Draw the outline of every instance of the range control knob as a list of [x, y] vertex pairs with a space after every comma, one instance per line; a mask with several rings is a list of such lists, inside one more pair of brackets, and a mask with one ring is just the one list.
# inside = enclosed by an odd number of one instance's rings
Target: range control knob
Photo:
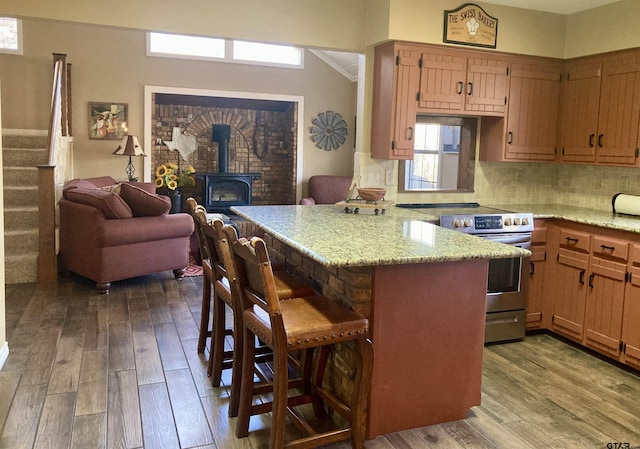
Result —
[[528, 225], [529, 223], [529, 219], [527, 217], [523, 217], [522, 220], [522, 225]]
[[511, 218], [505, 218], [504, 221], [504, 225], [507, 226], [511, 226], [512, 222]]
[[471, 220], [469, 218], [465, 218], [467, 219], [464, 219], [464, 226], [466, 227], [470, 227], [471, 225]]
[[457, 228], [462, 227], [463, 224], [461, 219], [455, 219], [453, 224], [454, 228]]
[[520, 225], [520, 218], [515, 217], [513, 221], [514, 225]]

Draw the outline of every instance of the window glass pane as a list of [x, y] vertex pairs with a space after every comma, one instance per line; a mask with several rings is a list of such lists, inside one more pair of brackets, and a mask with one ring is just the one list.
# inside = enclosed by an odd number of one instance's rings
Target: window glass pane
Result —
[[225, 54], [225, 43], [224, 39], [209, 38], [181, 35], [158, 33], [149, 33], [149, 49], [150, 53], [170, 54], [188, 56], [218, 58], [224, 58]]
[[233, 58], [237, 60], [293, 65], [301, 65], [302, 61], [302, 51], [295, 47], [240, 41], [234, 41], [233, 46]]
[[20, 24], [18, 19], [6, 17], [0, 17], [0, 49], [9, 51], [10, 52], [19, 52], [21, 49], [19, 26]]

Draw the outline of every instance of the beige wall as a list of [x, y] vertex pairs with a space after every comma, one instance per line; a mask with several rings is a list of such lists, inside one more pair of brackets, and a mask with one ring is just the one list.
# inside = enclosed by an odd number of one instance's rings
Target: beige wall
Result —
[[[64, 52], [72, 66], [74, 158], [75, 177], [110, 175], [117, 179], [124, 178], [125, 159], [111, 155], [119, 142], [88, 139], [88, 101], [127, 102], [129, 109], [129, 132], [140, 136], [144, 148], [143, 122], [144, 116], [144, 85], [215, 90], [304, 96], [303, 120], [305, 132], [302, 151], [304, 180], [312, 175], [329, 173], [347, 175], [353, 173], [354, 120], [356, 113], [356, 84], [348, 80], [309, 52], [305, 52], [305, 66], [303, 70], [274, 68], [249, 65], [151, 57], [145, 56], [146, 35], [143, 31], [120, 29], [55, 21], [25, 20], [23, 24], [25, 40], [24, 56], [0, 56], [0, 74], [4, 82], [5, 128], [44, 129], [47, 123], [51, 84], [51, 52]], [[307, 132], [313, 117], [324, 110], [332, 110], [341, 114], [349, 125], [349, 135], [344, 145], [336, 151], [326, 152], [315, 147]], [[142, 158], [135, 158], [136, 174], [143, 175]]]
[[0, 8], [0, 14], [22, 17], [31, 17], [115, 26], [138, 29], [235, 38], [267, 42], [278, 42], [315, 47], [362, 50], [364, 46], [365, 5], [369, 0], [232, 0], [191, 0], [187, 2], [168, 0], [112, 0], [107, 3], [82, 0], [66, 0], [62, 2], [47, 0], [31, 0], [27, 1], [4, 1]]
[[640, 2], [636, 0], [623, 0], [606, 6], [585, 11], [568, 16], [567, 25], [567, 36], [564, 54], [566, 58], [601, 53], [609, 51], [630, 48], [640, 47], [640, 35], [638, 31], [637, 21], [640, 16]]

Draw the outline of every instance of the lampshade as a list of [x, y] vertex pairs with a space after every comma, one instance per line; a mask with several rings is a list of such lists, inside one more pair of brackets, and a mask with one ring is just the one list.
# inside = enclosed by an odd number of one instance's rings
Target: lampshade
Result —
[[120, 144], [113, 154], [129, 156], [128, 165], [127, 163], [126, 170], [127, 176], [129, 181], [137, 181], [137, 178], [134, 177], [135, 168], [133, 166], [131, 158], [133, 156], [146, 156], [144, 152], [139, 143], [137, 136], [133, 135], [125, 135], [122, 140]]
[[113, 154], [131, 156], [146, 156], [144, 152], [139, 143], [137, 136], [133, 135], [125, 135], [122, 140], [120, 144]]

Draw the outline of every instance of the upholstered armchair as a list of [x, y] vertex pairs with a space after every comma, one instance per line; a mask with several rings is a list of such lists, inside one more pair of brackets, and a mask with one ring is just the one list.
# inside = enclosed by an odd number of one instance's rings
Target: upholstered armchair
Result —
[[310, 176], [308, 183], [308, 196], [300, 200], [300, 205], [329, 204], [333, 204], [345, 200], [352, 182], [352, 178], [347, 176], [320, 175]]

